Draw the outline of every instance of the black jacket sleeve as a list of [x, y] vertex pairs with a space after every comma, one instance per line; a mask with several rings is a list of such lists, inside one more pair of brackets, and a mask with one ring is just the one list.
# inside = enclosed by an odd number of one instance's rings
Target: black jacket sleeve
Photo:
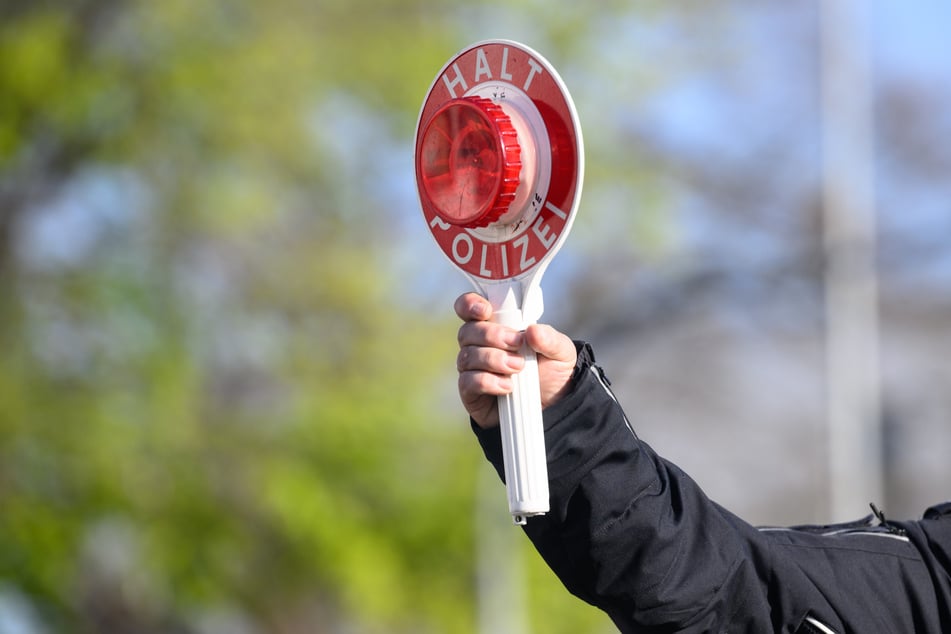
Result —
[[[622, 632], [746, 632], [755, 633], [807, 631], [813, 617], [834, 632], [857, 631], [941, 631], [933, 587], [917, 550], [909, 539], [874, 539], [867, 521], [855, 525], [863, 530], [854, 538], [843, 538], [840, 531], [784, 529], [767, 532], [753, 527], [710, 500], [693, 480], [637, 437], [587, 346], [579, 347], [579, 368], [570, 394], [544, 412], [552, 511], [529, 519], [524, 530], [544, 559], [572, 593], [607, 612]], [[475, 430], [484, 451], [501, 476], [503, 470], [498, 430]], [[896, 592], [908, 597], [910, 606], [895, 610], [887, 598]], [[864, 585], [851, 578], [857, 571], [870, 578]], [[917, 524], [905, 527], [915, 533]]]
[[[597, 367], [592, 364], [590, 350], [582, 346], [579, 368], [572, 393], [544, 412], [552, 510], [547, 515], [530, 518], [525, 530], [541, 555], [572, 593], [606, 611], [623, 632], [719, 632], [716, 622], [729, 620], [739, 595], [749, 605], [746, 611], [758, 614], [748, 631], [771, 632], [763, 580], [743, 536], [754, 530], [708, 500], [698, 486], [674, 465], [666, 462], [636, 436]], [[500, 473], [502, 468], [497, 429], [478, 433], [486, 455]]]

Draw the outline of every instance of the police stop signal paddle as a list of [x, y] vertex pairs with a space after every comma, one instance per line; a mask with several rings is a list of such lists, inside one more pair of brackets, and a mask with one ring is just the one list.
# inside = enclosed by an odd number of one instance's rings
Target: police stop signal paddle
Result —
[[[583, 174], [583, 142], [577, 114], [567, 88], [551, 64], [531, 48], [510, 40], [486, 40], [467, 47], [450, 60], [435, 77], [422, 106], [416, 128], [415, 161], [417, 187], [424, 218], [440, 250], [493, 305], [493, 321], [521, 330], [537, 321], [544, 311], [540, 279], [571, 228], [580, 197]], [[549, 511], [549, 495], [538, 369], [535, 352], [524, 347], [525, 368], [514, 377], [514, 392], [498, 398], [508, 507], [515, 523], [523, 525], [528, 517]]]

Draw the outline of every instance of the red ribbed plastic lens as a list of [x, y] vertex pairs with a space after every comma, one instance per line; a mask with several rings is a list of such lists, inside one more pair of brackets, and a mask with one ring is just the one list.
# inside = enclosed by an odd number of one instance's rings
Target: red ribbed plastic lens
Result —
[[[417, 159], [424, 193], [440, 217], [452, 224], [467, 226], [485, 226], [501, 216], [513, 196], [513, 170], [516, 185], [520, 166], [514, 131], [501, 109], [485, 99], [457, 99], [443, 106], [429, 121], [422, 133], [420, 149]], [[502, 117], [509, 130], [501, 130], [498, 117]], [[514, 165], [510, 157], [514, 143]], [[506, 143], [505, 135], [512, 138]], [[497, 110], [494, 117], [489, 114]]]

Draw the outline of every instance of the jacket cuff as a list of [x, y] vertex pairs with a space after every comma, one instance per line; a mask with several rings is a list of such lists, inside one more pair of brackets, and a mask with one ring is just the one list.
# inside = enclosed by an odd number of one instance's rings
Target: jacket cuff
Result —
[[579, 351], [579, 362], [571, 391], [563, 399], [544, 411], [546, 448], [549, 476], [553, 492], [557, 488], [565, 487], [570, 490], [601, 456], [606, 451], [618, 450], [637, 451], [637, 438], [609, 387], [610, 383], [600, 366], [596, 365], [593, 352], [588, 344], [583, 344]]
[[[594, 365], [595, 359], [593, 350], [588, 342], [580, 341], [574, 341], [577, 357], [568, 392], [556, 403], [543, 410], [543, 420], [547, 438], [550, 428], [563, 418], [566, 412], [574, 411], [582, 397], [577, 396], [579, 387]], [[481, 447], [486, 458], [495, 468], [501, 480], [505, 481], [500, 427], [496, 426], [488, 429], [481, 428], [470, 417], [470, 425]], [[552, 457], [550, 450], [547, 456], [550, 462]]]

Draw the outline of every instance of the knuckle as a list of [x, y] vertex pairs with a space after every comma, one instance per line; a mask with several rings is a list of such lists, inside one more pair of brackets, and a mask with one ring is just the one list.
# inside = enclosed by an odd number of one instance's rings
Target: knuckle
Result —
[[468, 347], [462, 347], [459, 352], [457, 356], [457, 371], [463, 372], [467, 369], [470, 350]]

